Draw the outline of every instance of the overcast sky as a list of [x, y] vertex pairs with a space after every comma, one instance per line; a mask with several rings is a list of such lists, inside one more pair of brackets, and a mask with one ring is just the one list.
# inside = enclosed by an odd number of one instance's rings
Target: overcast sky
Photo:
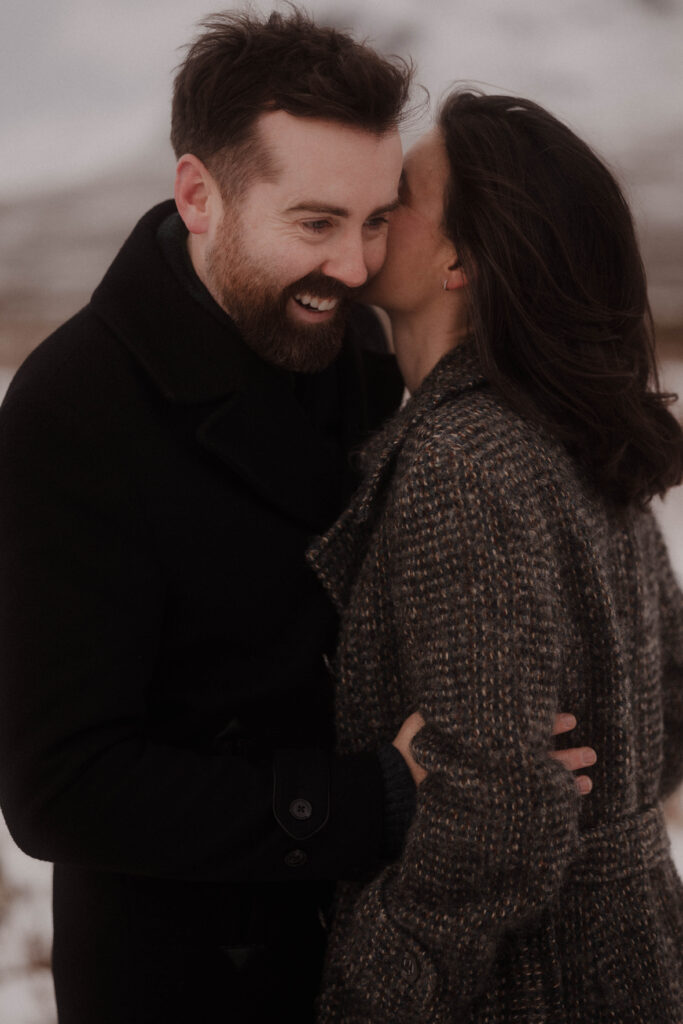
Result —
[[[419, 77], [436, 97], [455, 79], [473, 79], [535, 98], [566, 119], [609, 158], [630, 163], [635, 151], [646, 157], [659, 150], [669, 167], [658, 177], [680, 183], [683, 148], [678, 139], [683, 88], [683, 0], [397, 0], [338, 0], [313, 0], [306, 6], [315, 14], [372, 37], [380, 47], [411, 51], [418, 63]], [[214, 8], [207, 0], [11, 0], [3, 0], [0, 15], [0, 121], [5, 159], [0, 162], [0, 199], [74, 182], [158, 149], [167, 129], [172, 68], [180, 58], [179, 47], [192, 37], [197, 19]], [[671, 203], [671, 194], [659, 196], [664, 207]], [[267, 11], [272, 4], [257, 3], [252, 6]]]

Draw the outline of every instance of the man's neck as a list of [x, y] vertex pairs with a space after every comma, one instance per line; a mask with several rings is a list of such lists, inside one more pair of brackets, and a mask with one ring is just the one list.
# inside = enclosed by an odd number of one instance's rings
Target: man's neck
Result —
[[211, 312], [214, 317], [227, 325], [228, 321], [227, 315], [214, 298], [196, 271], [189, 249], [188, 240], [188, 232], [179, 215], [175, 213], [170, 215], [161, 225], [158, 231], [158, 240], [166, 259], [178, 280], [194, 299]]

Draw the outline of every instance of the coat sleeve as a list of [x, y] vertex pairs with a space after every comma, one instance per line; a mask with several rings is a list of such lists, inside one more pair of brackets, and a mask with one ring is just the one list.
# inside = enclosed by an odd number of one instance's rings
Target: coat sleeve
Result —
[[482, 478], [477, 470], [448, 453], [422, 460], [409, 474], [392, 545], [389, 592], [396, 616], [401, 679], [427, 723], [412, 744], [416, 759], [430, 774], [419, 788], [416, 813], [402, 857], [365, 888], [347, 920], [340, 920], [332, 944], [320, 1020], [391, 1022], [440, 1021], [445, 990], [452, 1021], [485, 985], [502, 931], [522, 924], [555, 896], [577, 841], [578, 798], [571, 775], [548, 755], [562, 667], [559, 636], [562, 628], [552, 551], [534, 514]]
[[[243, 756], [210, 752], [161, 739], [149, 714], [150, 680], [163, 685], [158, 668], [169, 590], [131, 477], [135, 438], [126, 447], [109, 439], [105, 409], [90, 423], [44, 396], [17, 392], [20, 384], [9, 393], [0, 415], [0, 796], [9, 829], [22, 850], [41, 859], [127, 873], [190, 880], [290, 880], [365, 876], [380, 865], [382, 778], [378, 757], [334, 758], [319, 750], [281, 752], [274, 763], [270, 749]], [[313, 810], [310, 820], [296, 821], [288, 812], [294, 798], [310, 797]]]
[[683, 594], [674, 576], [665, 543], [657, 529], [655, 555], [659, 572], [660, 590], [660, 604], [664, 741], [662, 774], [660, 785], [660, 795], [663, 800], [673, 793], [683, 780]]

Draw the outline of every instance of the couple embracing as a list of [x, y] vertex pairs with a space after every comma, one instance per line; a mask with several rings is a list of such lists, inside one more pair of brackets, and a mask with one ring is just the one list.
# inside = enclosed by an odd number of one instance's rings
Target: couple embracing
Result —
[[[673, 1022], [683, 1019], [683, 894], [669, 852], [659, 803], [683, 777], [683, 602], [648, 504], [682, 479], [683, 437], [658, 387], [644, 275], [628, 208], [608, 169], [567, 127], [529, 100], [456, 91], [441, 104], [434, 127], [402, 158], [398, 129], [409, 94], [410, 68], [294, 11], [286, 17], [225, 14], [208, 19], [176, 76], [171, 132], [178, 161], [174, 202], [155, 207], [137, 225], [86, 307], [38, 348], [17, 374], [0, 412], [0, 796], [9, 827], [27, 853], [54, 862], [54, 969], [60, 1024], [197, 1024], [288, 1019], [351, 1022]], [[386, 310], [395, 356], [366, 303]], [[595, 763], [594, 783], [569, 771]]]

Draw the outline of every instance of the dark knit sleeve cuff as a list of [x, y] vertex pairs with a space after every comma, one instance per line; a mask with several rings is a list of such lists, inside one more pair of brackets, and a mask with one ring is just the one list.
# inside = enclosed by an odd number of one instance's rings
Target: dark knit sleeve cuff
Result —
[[381, 852], [386, 860], [395, 860], [401, 853], [408, 828], [414, 815], [416, 802], [416, 786], [405, 760], [398, 750], [391, 744], [382, 744], [378, 750], [378, 755], [384, 786], [384, 823]]

